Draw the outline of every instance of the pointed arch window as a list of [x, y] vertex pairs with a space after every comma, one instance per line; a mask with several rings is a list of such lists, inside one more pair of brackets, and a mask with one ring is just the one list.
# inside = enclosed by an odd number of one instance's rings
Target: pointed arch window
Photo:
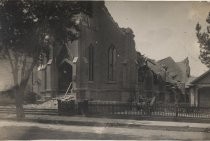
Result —
[[93, 81], [94, 79], [94, 48], [91, 44], [88, 48], [88, 54], [89, 68], [89, 81]]
[[115, 76], [116, 64], [116, 50], [114, 46], [111, 46], [108, 51], [108, 80], [110, 81], [114, 81], [115, 80]]

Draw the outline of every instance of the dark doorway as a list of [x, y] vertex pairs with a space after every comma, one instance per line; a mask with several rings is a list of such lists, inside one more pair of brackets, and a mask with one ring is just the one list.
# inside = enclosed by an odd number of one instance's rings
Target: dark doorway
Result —
[[201, 107], [210, 107], [210, 88], [206, 87], [204, 88], [200, 88], [198, 91], [199, 95], [198, 93], [198, 101], [199, 103], [197, 104]]
[[69, 63], [65, 62], [59, 66], [59, 68], [58, 73], [59, 71], [58, 80], [58, 87], [61, 92], [65, 92], [68, 88], [69, 85], [72, 81], [72, 67]]

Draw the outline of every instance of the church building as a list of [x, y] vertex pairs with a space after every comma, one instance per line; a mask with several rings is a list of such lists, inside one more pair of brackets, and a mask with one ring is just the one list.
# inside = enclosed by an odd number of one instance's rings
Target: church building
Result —
[[136, 94], [137, 81], [136, 58], [136, 52], [133, 31], [129, 28], [120, 28], [116, 22], [113, 19], [105, 6], [104, 2], [89, 2], [87, 6], [90, 6], [93, 14], [90, 16], [82, 12], [74, 16], [74, 20], [78, 23], [79, 30], [78, 34], [79, 38], [73, 41], [69, 41], [65, 46], [55, 47], [51, 47], [51, 57], [47, 59], [45, 58], [42, 65], [38, 66], [38, 71], [34, 71], [33, 74], [37, 79], [37, 83], [33, 91], [35, 91], [46, 98], [49, 97], [56, 97], [67, 93], [75, 95], [77, 99], [82, 100], [86, 99], [91, 100], [116, 101], [127, 101]]

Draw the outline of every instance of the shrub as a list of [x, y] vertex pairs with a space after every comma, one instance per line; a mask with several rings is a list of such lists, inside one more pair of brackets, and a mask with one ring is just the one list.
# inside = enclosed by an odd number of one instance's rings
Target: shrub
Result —
[[25, 94], [24, 97], [24, 101], [25, 103], [29, 103], [33, 104], [36, 103], [37, 99], [41, 98], [40, 97], [39, 95], [33, 92], [29, 92]]

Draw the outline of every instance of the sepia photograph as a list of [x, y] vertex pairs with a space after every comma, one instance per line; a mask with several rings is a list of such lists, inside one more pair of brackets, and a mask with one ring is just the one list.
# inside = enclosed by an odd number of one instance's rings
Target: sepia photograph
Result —
[[0, 140], [210, 140], [210, 1], [112, 1], [50, 0], [0, 0]]

